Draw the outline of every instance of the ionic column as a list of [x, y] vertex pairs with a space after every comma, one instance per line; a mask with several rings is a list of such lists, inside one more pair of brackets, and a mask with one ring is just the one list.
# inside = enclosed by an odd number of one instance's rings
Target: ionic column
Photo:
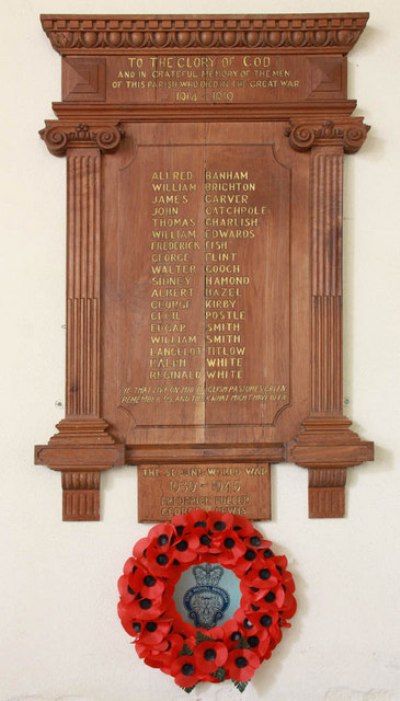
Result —
[[289, 459], [309, 470], [309, 516], [314, 518], [343, 517], [345, 512], [345, 493], [346, 469], [373, 458], [373, 444], [362, 441], [350, 429], [351, 423], [342, 413], [342, 227], [343, 159], [344, 153], [355, 153], [364, 142], [368, 129], [358, 117], [325, 121], [292, 122], [286, 132], [291, 146], [298, 151], [310, 151], [310, 225], [311, 247], [311, 377], [310, 416], [304, 419], [298, 437], [288, 448]]
[[100, 355], [101, 339], [100, 316], [101, 174], [102, 154], [116, 150], [124, 134], [118, 125], [106, 125], [91, 127], [86, 124], [74, 125], [48, 121], [41, 135], [53, 155], [67, 155], [67, 330], [66, 353], [66, 416], [57, 426], [58, 433], [51, 438], [47, 446], [36, 446], [36, 462], [62, 472], [63, 500], [63, 520], [100, 520], [100, 471], [124, 463], [124, 446], [116, 443], [108, 431], [108, 425], [101, 416], [100, 375]]

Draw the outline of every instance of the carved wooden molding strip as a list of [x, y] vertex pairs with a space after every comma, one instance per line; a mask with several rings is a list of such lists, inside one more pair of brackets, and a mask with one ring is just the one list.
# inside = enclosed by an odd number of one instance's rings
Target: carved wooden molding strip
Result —
[[271, 51], [287, 50], [315, 53], [328, 50], [332, 53], [347, 54], [358, 39], [368, 20], [368, 13], [329, 15], [318, 15], [226, 16], [220, 18], [211, 16], [196, 17], [180, 16], [115, 16], [107, 17], [88, 15], [75, 16], [63, 15], [41, 15], [42, 25], [54, 48], [63, 55], [82, 49], [107, 49], [115, 52], [122, 50], [193, 49], [207, 51], [211, 49], [267, 49]]
[[122, 127], [119, 123], [114, 125], [110, 124], [90, 126], [88, 123], [69, 124], [53, 121], [46, 121], [46, 127], [40, 131], [40, 135], [46, 144], [48, 149], [53, 155], [64, 156], [68, 148], [83, 148], [94, 147], [105, 153], [107, 152], [112, 153], [117, 149], [124, 134]]
[[173, 461], [183, 462], [198, 461], [204, 463], [254, 461], [259, 462], [278, 463], [283, 461], [285, 457], [285, 451], [282, 443], [270, 443], [262, 445], [258, 444], [253, 446], [209, 443], [205, 445], [190, 446], [186, 445], [159, 445], [155, 446], [143, 445], [126, 445], [126, 464], [142, 464], [154, 461], [161, 463], [169, 463]]
[[291, 120], [291, 125], [286, 130], [290, 145], [297, 151], [307, 151], [315, 146], [326, 145], [338, 145], [342, 146], [345, 153], [352, 154], [357, 152], [363, 144], [370, 128], [368, 125], [363, 124], [363, 118], [352, 117], [345, 120], [341, 119], [337, 121], [330, 120], [318, 121], [298, 121]]
[[[326, 111], [326, 103], [321, 102], [294, 102], [283, 104], [278, 103], [262, 104], [249, 103], [235, 104], [185, 104], [183, 109], [181, 105], [169, 104], [113, 104], [57, 102], [52, 104], [54, 111], [62, 122], [69, 121], [68, 129], [72, 129], [83, 119], [89, 123], [106, 119], [113, 120], [114, 125], [121, 121], [131, 123], [147, 121], [162, 122], [195, 122], [212, 121], [216, 122], [229, 120], [242, 122], [273, 121], [288, 121], [305, 122], [319, 114], [321, 115], [319, 122], [321, 124]], [[353, 100], [330, 102], [330, 108], [336, 115], [335, 119], [341, 122], [354, 111], [357, 102]], [[53, 120], [54, 126], [59, 123]], [[337, 137], [339, 142], [342, 137]]]

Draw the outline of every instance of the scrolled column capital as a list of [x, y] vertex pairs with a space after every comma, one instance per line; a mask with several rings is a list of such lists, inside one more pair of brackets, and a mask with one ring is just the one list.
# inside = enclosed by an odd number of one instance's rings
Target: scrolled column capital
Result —
[[64, 156], [69, 148], [97, 148], [103, 153], [111, 153], [117, 150], [124, 135], [124, 131], [120, 122], [91, 125], [82, 122], [77, 124], [66, 122], [54, 121], [46, 121], [46, 127], [39, 132], [41, 137], [44, 141], [50, 153], [57, 156]]
[[302, 152], [308, 151], [315, 146], [330, 146], [337, 145], [342, 147], [345, 153], [354, 154], [360, 149], [364, 142], [370, 127], [364, 124], [362, 117], [350, 117], [346, 118], [330, 119], [321, 120], [303, 119], [305, 120], [296, 119], [290, 120], [289, 126], [285, 130], [285, 134], [288, 138], [290, 146], [295, 150]]

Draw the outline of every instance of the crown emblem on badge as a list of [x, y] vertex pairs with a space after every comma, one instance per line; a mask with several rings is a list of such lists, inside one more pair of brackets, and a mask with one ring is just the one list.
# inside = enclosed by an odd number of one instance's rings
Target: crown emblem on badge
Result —
[[210, 586], [217, 587], [222, 576], [224, 572], [223, 568], [219, 565], [211, 565], [210, 563], [206, 563], [203, 565], [196, 566], [193, 568], [193, 572], [197, 585], [201, 587]]

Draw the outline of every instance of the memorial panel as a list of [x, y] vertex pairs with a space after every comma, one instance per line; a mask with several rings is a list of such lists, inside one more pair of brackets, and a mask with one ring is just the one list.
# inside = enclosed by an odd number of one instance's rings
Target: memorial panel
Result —
[[199, 464], [185, 465], [147, 465], [138, 467], [139, 510], [138, 517], [140, 521], [166, 520], [179, 513], [186, 513], [196, 508], [220, 512], [229, 512], [257, 520], [271, 518], [269, 486], [270, 468], [269, 464], [229, 464]]
[[343, 153], [356, 153], [369, 131], [361, 117], [352, 117], [356, 102], [347, 98], [347, 55], [366, 25], [367, 14], [347, 13], [335, 15], [101, 17], [44, 15], [42, 23], [55, 49], [62, 55], [62, 102], [53, 104], [58, 120], [48, 121], [42, 135], [51, 153], [68, 156], [67, 413], [47, 445], [37, 447], [36, 461], [63, 472], [64, 519], [99, 519], [99, 471], [123, 463], [139, 465], [139, 520], [158, 520], [193, 506], [235, 511], [253, 519], [270, 518], [270, 465], [288, 460], [310, 470], [309, 511], [311, 517], [343, 516], [346, 469], [373, 457], [373, 444], [360, 440], [342, 413], [342, 207]]

